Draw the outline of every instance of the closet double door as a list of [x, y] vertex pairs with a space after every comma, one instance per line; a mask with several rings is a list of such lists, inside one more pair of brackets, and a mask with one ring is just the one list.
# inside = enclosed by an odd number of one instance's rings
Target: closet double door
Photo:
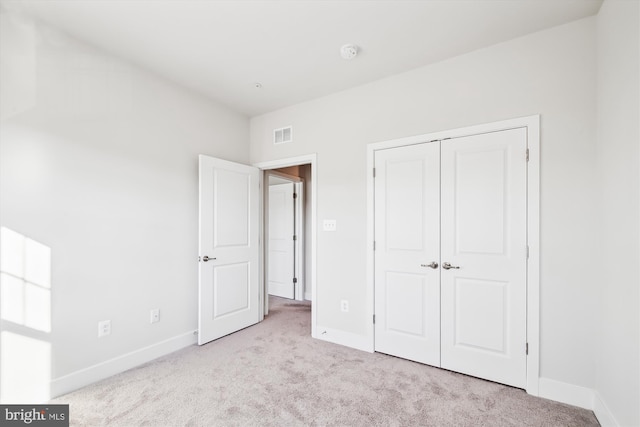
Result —
[[513, 129], [375, 151], [375, 350], [384, 353], [521, 388], [526, 386], [526, 306], [527, 230], [527, 145], [525, 128]]

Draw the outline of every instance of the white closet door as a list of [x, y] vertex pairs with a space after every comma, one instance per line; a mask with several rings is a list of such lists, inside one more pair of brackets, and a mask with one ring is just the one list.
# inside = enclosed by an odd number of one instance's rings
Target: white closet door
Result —
[[[441, 360], [443, 368], [522, 388], [526, 387], [526, 269], [527, 265], [526, 168], [526, 128], [522, 128], [443, 141], [441, 145], [441, 231], [442, 235], [441, 258], [442, 264], [441, 279], [442, 313]], [[454, 267], [447, 270], [445, 262]]]
[[439, 143], [426, 143], [417, 145], [378, 151], [375, 155], [375, 244], [375, 350], [381, 352], [436, 366], [440, 366], [440, 303], [439, 236]]

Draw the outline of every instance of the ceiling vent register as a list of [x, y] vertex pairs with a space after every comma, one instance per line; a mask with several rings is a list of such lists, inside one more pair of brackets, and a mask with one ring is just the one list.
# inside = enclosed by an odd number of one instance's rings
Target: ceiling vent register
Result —
[[273, 136], [273, 144], [280, 144], [287, 143], [292, 141], [292, 125], [287, 127], [280, 128], [278, 129], [274, 129]]

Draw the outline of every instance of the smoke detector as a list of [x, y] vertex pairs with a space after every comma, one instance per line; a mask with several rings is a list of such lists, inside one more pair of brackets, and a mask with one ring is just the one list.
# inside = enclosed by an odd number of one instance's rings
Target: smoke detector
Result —
[[346, 60], [350, 60], [356, 57], [358, 53], [358, 46], [353, 44], [345, 44], [340, 48], [341, 57]]

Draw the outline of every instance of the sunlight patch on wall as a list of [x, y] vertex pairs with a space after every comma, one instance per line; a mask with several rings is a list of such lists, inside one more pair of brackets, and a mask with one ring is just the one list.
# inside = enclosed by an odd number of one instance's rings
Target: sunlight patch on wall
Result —
[[3, 404], [16, 403], [43, 403], [50, 399], [51, 359], [51, 346], [48, 342], [11, 332], [3, 331], [0, 337], [2, 344], [0, 355], [0, 365], [1, 371], [0, 380], [1, 400]]
[[51, 305], [50, 301], [51, 275], [51, 250], [46, 246], [5, 227], [0, 227], [0, 296], [1, 304], [0, 311], [3, 320], [26, 326], [33, 329], [45, 332], [51, 332]]
[[51, 249], [45, 245], [5, 227], [0, 227], [0, 315], [2, 330], [0, 337], [0, 402], [5, 403], [35, 403], [48, 401], [50, 395], [51, 367], [51, 345], [50, 341], [51, 323]]

